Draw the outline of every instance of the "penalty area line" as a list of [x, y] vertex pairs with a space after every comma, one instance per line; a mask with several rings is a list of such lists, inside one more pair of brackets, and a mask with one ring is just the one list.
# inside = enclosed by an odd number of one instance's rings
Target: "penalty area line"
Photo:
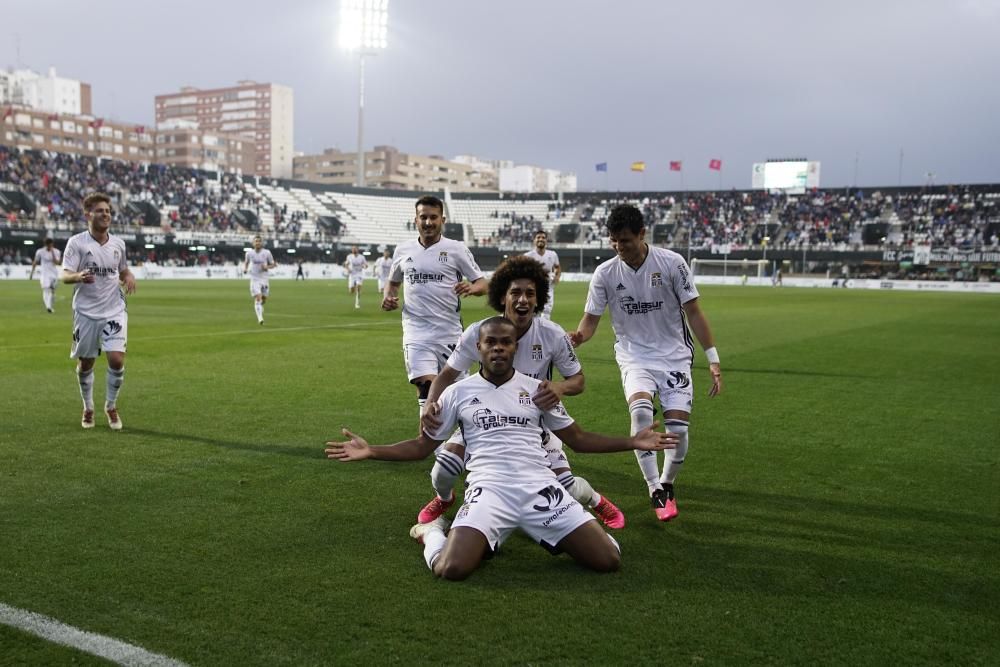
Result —
[[0, 623], [23, 631], [29, 634], [106, 659], [120, 665], [158, 667], [187, 667], [187, 664], [107, 636], [84, 631], [46, 616], [0, 603]]

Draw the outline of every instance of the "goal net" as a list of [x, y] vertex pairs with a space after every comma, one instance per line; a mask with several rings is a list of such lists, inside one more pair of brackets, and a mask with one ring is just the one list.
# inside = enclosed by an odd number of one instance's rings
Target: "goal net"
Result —
[[762, 278], [766, 275], [767, 260], [752, 260], [702, 259], [694, 258], [691, 262], [692, 273], [696, 276], [742, 276]]

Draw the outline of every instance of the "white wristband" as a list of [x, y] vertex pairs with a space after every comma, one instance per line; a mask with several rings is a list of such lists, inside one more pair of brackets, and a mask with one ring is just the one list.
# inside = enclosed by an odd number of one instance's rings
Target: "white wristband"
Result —
[[714, 346], [705, 350], [706, 357], [709, 363], [720, 364], [720, 358], [716, 347]]

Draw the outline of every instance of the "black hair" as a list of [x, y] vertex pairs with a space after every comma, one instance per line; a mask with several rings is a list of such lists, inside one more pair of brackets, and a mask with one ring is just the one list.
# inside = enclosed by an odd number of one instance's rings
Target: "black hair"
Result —
[[504, 301], [507, 292], [512, 282], [519, 279], [528, 279], [534, 281], [537, 300], [535, 312], [542, 312], [548, 300], [549, 282], [547, 273], [543, 265], [529, 256], [520, 255], [507, 259], [495, 270], [488, 285], [487, 302], [495, 310], [501, 313], [505, 312]]

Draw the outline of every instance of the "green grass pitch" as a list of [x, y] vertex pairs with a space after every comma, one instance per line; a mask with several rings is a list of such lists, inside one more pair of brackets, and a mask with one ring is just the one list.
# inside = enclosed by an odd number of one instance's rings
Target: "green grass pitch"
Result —
[[[725, 392], [709, 401], [707, 367], [699, 349], [689, 458], [677, 486], [680, 518], [666, 526], [655, 521], [633, 454], [570, 456], [575, 470], [624, 509], [629, 525], [615, 534], [623, 549], [623, 569], [612, 576], [591, 574], [517, 536], [465, 583], [435, 581], [406, 532], [431, 494], [427, 462], [340, 464], [323, 459], [322, 446], [345, 424], [375, 442], [391, 442], [417, 433], [415, 390], [404, 381], [399, 313], [380, 312], [372, 280], [357, 312], [342, 281], [274, 282], [264, 328], [256, 324], [246, 281], [141, 282], [130, 304], [128, 368], [119, 404], [125, 430], [111, 433], [100, 410], [92, 432], [79, 427], [80, 403], [69, 354], [71, 288], [60, 286], [55, 316], [44, 313], [37, 282], [0, 282], [0, 601], [197, 665], [422, 664], [997, 664], [1000, 648], [1000, 304], [995, 296], [832, 290], [705, 287], [701, 298], [723, 359]], [[606, 314], [597, 336], [580, 350], [588, 389], [566, 405], [585, 429], [627, 434], [628, 423]], [[98, 660], [0, 625], [0, 664], [102, 664]], [[557, 289], [555, 319], [569, 329], [578, 322], [587, 286], [565, 283]], [[465, 322], [487, 316], [484, 299], [467, 299]], [[100, 359], [94, 387], [98, 407], [103, 403], [105, 361]]]

